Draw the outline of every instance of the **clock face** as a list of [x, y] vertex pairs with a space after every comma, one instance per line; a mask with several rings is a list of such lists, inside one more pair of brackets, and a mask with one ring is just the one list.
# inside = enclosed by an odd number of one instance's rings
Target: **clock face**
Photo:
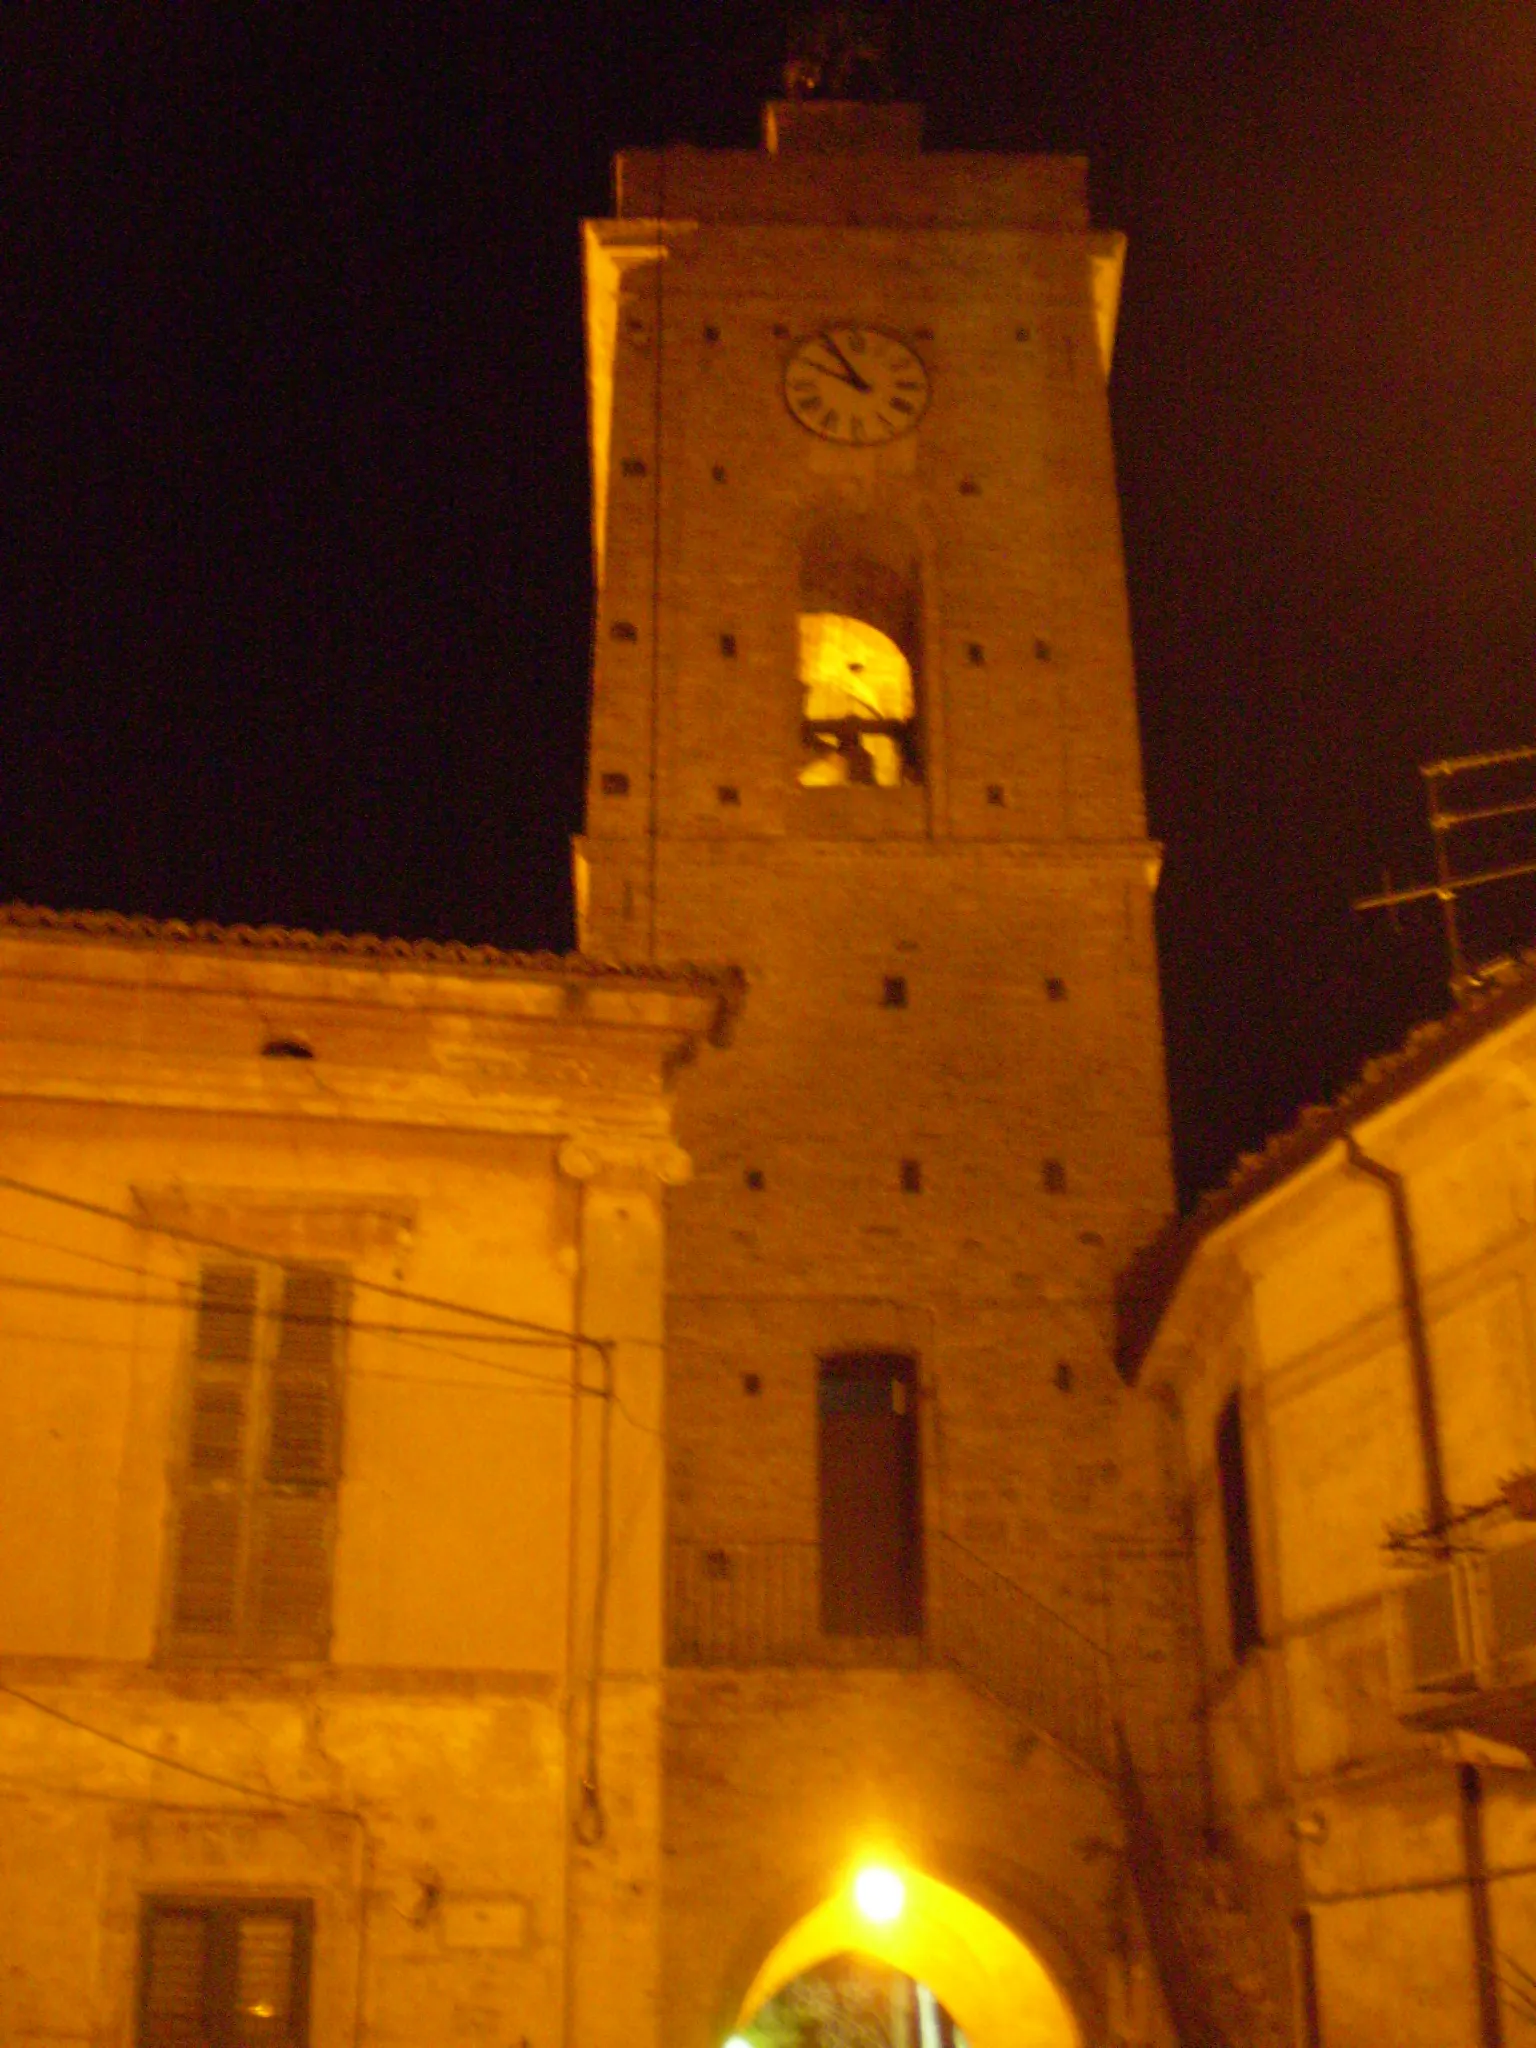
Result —
[[784, 396], [791, 415], [807, 430], [827, 440], [849, 445], [871, 445], [888, 442], [914, 429], [925, 410], [931, 393], [927, 373], [918, 356], [901, 340], [877, 329], [851, 324], [835, 324], [821, 328], [798, 342], [784, 369]]

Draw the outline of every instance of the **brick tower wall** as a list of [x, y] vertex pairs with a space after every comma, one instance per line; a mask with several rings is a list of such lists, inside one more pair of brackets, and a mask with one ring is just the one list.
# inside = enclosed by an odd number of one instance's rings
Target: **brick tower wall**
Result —
[[[1090, 231], [1074, 159], [922, 157], [873, 108], [854, 149], [798, 152], [789, 108], [776, 155], [675, 150], [622, 160], [622, 217], [587, 229], [599, 566], [588, 832], [579, 850], [583, 947], [612, 957], [735, 961], [751, 991], [732, 1051], [688, 1077], [678, 1131], [696, 1166], [670, 1207], [668, 1454], [671, 1538], [707, 1547], [812, 1542], [817, 1534], [817, 1359], [844, 1350], [894, 1350], [916, 1358], [923, 1520], [1117, 1653], [1141, 1752], [1177, 1779], [1192, 1774], [1180, 1615], [1183, 1580], [1158, 1416], [1113, 1374], [1111, 1277], [1171, 1202], [1151, 896], [1106, 387], [1107, 302], [1119, 244]], [[770, 1919], [775, 1863], [804, 1861], [809, 1815], [847, 1807], [822, 1675], [798, 1681], [675, 1678], [669, 1809], [676, 2040], [704, 2043], [743, 1923]], [[894, 788], [803, 788], [795, 624], [806, 535], [837, 522], [911, 552], [922, 777]], [[881, 447], [835, 447], [789, 415], [780, 376], [796, 339], [843, 319], [905, 338], [928, 366], [933, 397], [919, 429]], [[1020, 1816], [1013, 1874], [996, 1888], [1100, 1989], [1115, 1891], [1052, 1873], [1065, 1849]], [[925, 1842], [982, 1843], [1017, 1798], [1004, 1747], [950, 1774], [952, 1811], [937, 1811], [933, 1771], [886, 1769], [870, 1820]], [[899, 1675], [839, 1672], [848, 1725], [884, 1712]], [[970, 1724], [928, 1674], [913, 1673], [937, 1751]], [[766, 1714], [782, 1747], [772, 1808], [759, 1799]], [[731, 1896], [717, 1898], [711, 1867], [732, 1869]]]

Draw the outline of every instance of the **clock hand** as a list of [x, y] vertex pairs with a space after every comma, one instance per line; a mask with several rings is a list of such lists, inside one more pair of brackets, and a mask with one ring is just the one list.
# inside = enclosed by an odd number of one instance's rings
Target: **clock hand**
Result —
[[866, 392], [872, 388], [867, 381], [862, 378], [828, 334], [823, 331], [817, 337], [837, 359], [846, 375], [846, 379], [857, 391]]
[[819, 375], [849, 384], [851, 388], [858, 390], [866, 390], [870, 387], [857, 378], [855, 374], [833, 364], [819, 362], [807, 355], [802, 359], [808, 368], [813, 370]]

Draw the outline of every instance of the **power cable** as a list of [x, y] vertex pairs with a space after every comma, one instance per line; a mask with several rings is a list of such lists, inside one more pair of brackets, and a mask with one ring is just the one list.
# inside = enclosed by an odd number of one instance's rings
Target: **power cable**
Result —
[[[240, 1246], [171, 1225], [154, 1223], [146, 1218], [0, 1174], [0, 1189], [38, 1200], [46, 1201], [139, 1231], [144, 1231], [248, 1261], [253, 1255], [248, 1246]], [[375, 1281], [354, 1277], [352, 1284], [361, 1291], [447, 1313], [469, 1316], [506, 1328], [591, 1348], [600, 1348], [601, 1342], [580, 1332], [549, 1325]]]
[[[467, 1341], [539, 1350], [567, 1348], [569, 1339], [538, 1339], [468, 1331], [437, 1330], [427, 1326], [374, 1323], [343, 1319], [343, 1330], [381, 1336], [391, 1341], [475, 1368], [497, 1372], [567, 1398], [573, 1390], [565, 1377], [531, 1371], [491, 1356], [468, 1354], [450, 1347]], [[182, 1314], [196, 1304], [184, 1296], [145, 1297], [124, 1292], [78, 1288], [68, 1283], [41, 1282], [0, 1274], [0, 1293], [6, 1289], [162, 1309]], [[127, 1351], [135, 1348], [132, 1342], [115, 1343], [101, 1338], [72, 1338], [50, 1330], [46, 1341], [75, 1348]], [[594, 1398], [612, 1398], [631, 1426], [648, 1434], [663, 1434], [632, 1416], [615, 1390], [610, 1397], [602, 1388], [578, 1379], [574, 1393]], [[606, 1347], [662, 1348], [661, 1339], [619, 1336], [609, 1339], [586, 1338], [588, 1348], [601, 1351]], [[332, 1319], [286, 1315], [267, 1307], [253, 1311], [259, 1321], [318, 1324]], [[389, 1375], [349, 1362], [345, 1371], [350, 1378], [395, 1378], [408, 1383], [408, 1375]]]
[[[536, 1350], [565, 1349], [572, 1341], [572, 1333], [552, 1330], [546, 1335], [526, 1335], [520, 1332], [441, 1329], [428, 1325], [384, 1323], [297, 1313], [282, 1307], [258, 1306], [251, 1311], [255, 1320], [295, 1326], [326, 1325], [339, 1321], [351, 1332], [418, 1339], [437, 1338]], [[195, 1305], [195, 1298], [187, 1293], [152, 1295], [0, 1273], [0, 1287], [23, 1292], [51, 1294], [73, 1299], [113, 1302], [143, 1308], [162, 1308], [180, 1313]], [[659, 1349], [660, 1339], [618, 1336], [608, 1341]], [[264, 1262], [280, 1265], [286, 1262], [276, 1258]], [[143, 1267], [123, 1269], [145, 1273]], [[466, 1308], [462, 1314], [480, 1313]]]
[[145, 1270], [143, 1264], [112, 1258], [53, 1240], [28, 1236], [18, 1232], [0, 1228], [0, 1240], [25, 1246], [30, 1249], [59, 1254], [82, 1262], [141, 1277]]
[[612, 1422], [614, 1407], [611, 1358], [605, 1358], [605, 1395], [598, 1422], [599, 1436], [596, 1553], [591, 1612], [585, 1761], [573, 1831], [583, 1847], [596, 1847], [607, 1834], [607, 1818], [601, 1791], [601, 1745], [602, 1669], [612, 1548]]
[[0, 1679], [1, 1693], [68, 1727], [166, 1769], [236, 1792], [267, 1805], [272, 1804], [344, 1818], [366, 1828], [366, 1821], [358, 1810], [331, 1803], [301, 1799], [273, 1791], [266, 1787], [213, 1772], [166, 1755], [90, 1724], [13, 1686]]
[[[523, 1388], [561, 1399], [581, 1397], [609, 1400], [633, 1431], [664, 1441], [665, 1431], [636, 1417], [614, 1386], [611, 1392], [585, 1381], [570, 1382], [566, 1377], [534, 1372], [494, 1357], [470, 1355], [440, 1340], [521, 1343], [519, 1339], [477, 1338], [473, 1332], [418, 1332], [413, 1326], [347, 1323], [346, 1328], [381, 1335], [400, 1345], [483, 1372], [489, 1371], [520, 1382]], [[486, 1391], [484, 1380], [427, 1380], [419, 1375], [385, 1372], [348, 1361], [344, 1371], [348, 1380], [375, 1380], [404, 1385], [454, 1387]], [[137, 1349], [136, 1340], [118, 1341], [100, 1337], [74, 1337], [49, 1329], [44, 1340], [51, 1348], [125, 1353]], [[610, 1340], [589, 1339], [592, 1346], [610, 1342], [613, 1347], [662, 1348], [659, 1339], [620, 1336]], [[138, 1297], [105, 1292], [92, 1297], [144, 1306]], [[185, 1310], [189, 1303], [167, 1299], [147, 1304]], [[32, 1285], [0, 1276], [0, 1288]]]

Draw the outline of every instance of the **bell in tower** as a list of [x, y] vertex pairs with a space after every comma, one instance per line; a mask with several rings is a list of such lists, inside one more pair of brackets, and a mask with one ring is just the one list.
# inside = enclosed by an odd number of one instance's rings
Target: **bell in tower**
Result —
[[[759, 150], [646, 149], [618, 158], [614, 217], [585, 226], [596, 587], [590, 777], [577, 874], [583, 948], [609, 958], [736, 962], [750, 989], [732, 1054], [692, 1076], [680, 1113], [695, 1178], [671, 1194], [668, 1352], [669, 1628], [665, 2039], [705, 2048], [773, 1987], [775, 1945], [801, 1927], [800, 1964], [860, 1945], [838, 1902], [861, 1844], [899, 1844], [912, 1898], [964, 1895], [1025, 1943], [1042, 2044], [1101, 2038], [1113, 1957], [1126, 1954], [1112, 1886], [1080, 1845], [1120, 1839], [1109, 1779], [1111, 1722], [1156, 1729], [1170, 1784], [1184, 1782], [1166, 1589], [1120, 1559], [1163, 1554], [1158, 1436], [1111, 1365], [1111, 1277], [1171, 1205], [1152, 898], [1107, 395], [1123, 241], [1091, 226], [1082, 159], [923, 150], [921, 108], [891, 98], [879, 18], [842, 6], [797, 37], [787, 97], [766, 107]], [[963, 2028], [976, 1987], [930, 1985]]]

